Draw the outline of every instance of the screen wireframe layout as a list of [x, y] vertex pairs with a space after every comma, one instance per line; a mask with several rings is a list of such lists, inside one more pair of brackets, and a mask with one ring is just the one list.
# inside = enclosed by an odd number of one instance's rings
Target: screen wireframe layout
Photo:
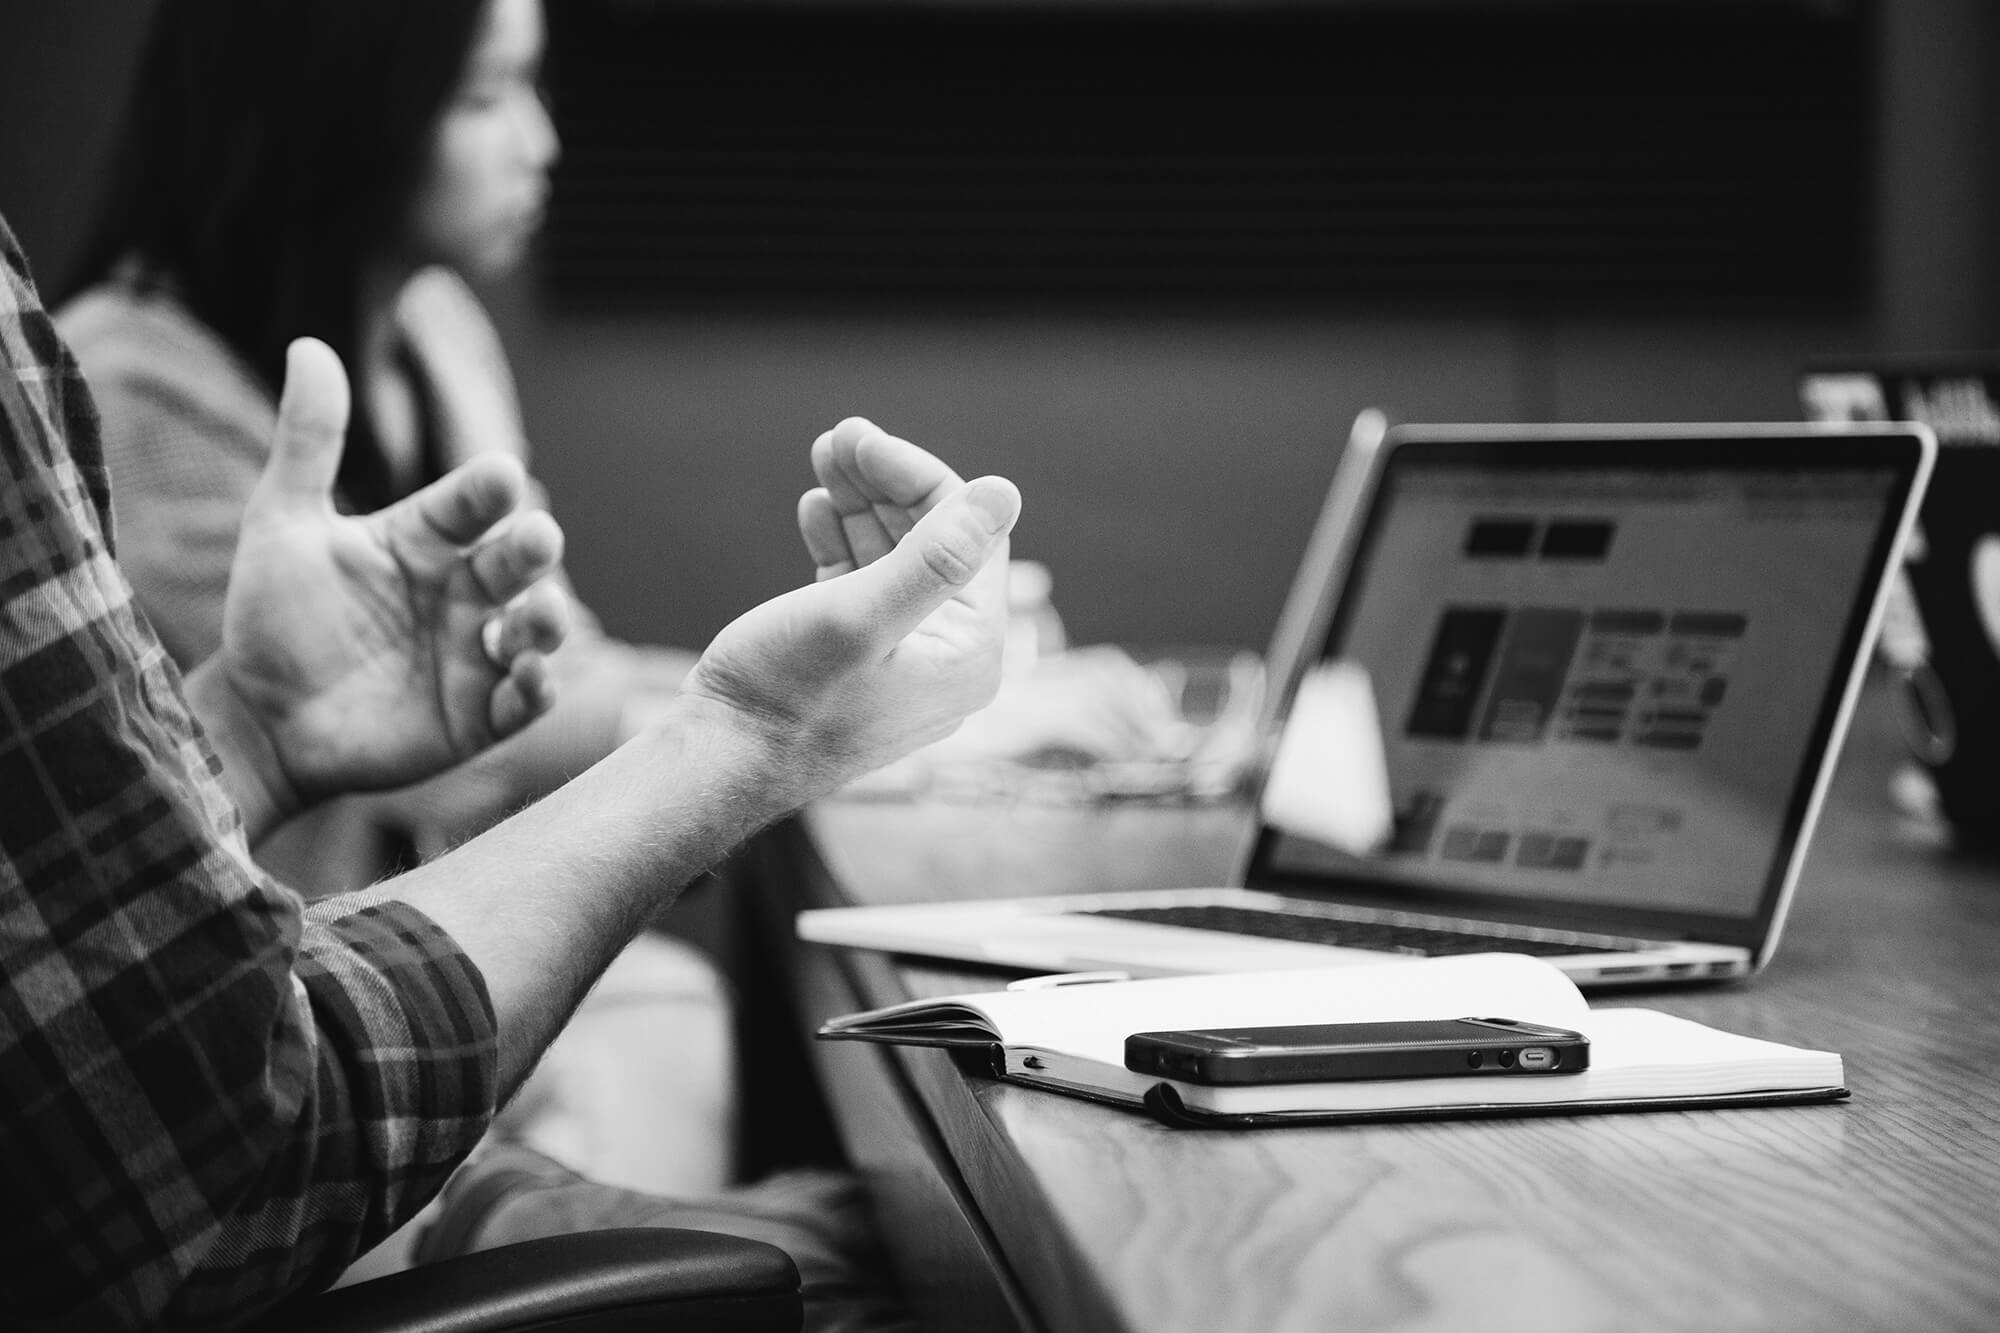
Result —
[[[1511, 895], [1747, 917], [1757, 912], [1826, 696], [1849, 664], [1841, 650], [1897, 476], [1889, 468], [1814, 470], [1537, 468], [1432, 462], [1391, 468], [1328, 655], [1364, 664], [1376, 694], [1395, 815], [1392, 842], [1366, 865], [1371, 879]], [[1269, 845], [1269, 866], [1279, 872], [1353, 872], [1355, 858], [1283, 831]]]

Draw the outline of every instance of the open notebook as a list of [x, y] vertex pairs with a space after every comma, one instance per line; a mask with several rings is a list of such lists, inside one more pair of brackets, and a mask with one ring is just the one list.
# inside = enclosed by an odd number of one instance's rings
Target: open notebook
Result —
[[1111, 970], [1150, 975], [1314, 966], [1501, 950], [1541, 955], [1586, 985], [1708, 980], [1754, 973], [1773, 953], [1879, 622], [1887, 578], [1905, 539], [1937, 447], [1926, 427], [1774, 425], [1400, 426], [1349, 441], [1288, 607], [1273, 678], [1287, 708], [1259, 807], [1261, 827], [1242, 875], [1232, 886], [820, 910], [801, 914], [798, 934], [810, 940], [1044, 971]]
[[[1147, 1108], [1171, 1123], [1256, 1125], [1321, 1120], [1594, 1111], [1830, 1100], [1846, 1096], [1840, 1056], [1732, 1034], [1650, 1009], [1590, 1009], [1572, 981], [1546, 963], [1515, 954], [1488, 954], [1350, 968], [1231, 974], [1009, 990], [916, 1001], [832, 1020], [818, 1036], [991, 1051], [994, 1073], [1013, 1081], [1120, 1105]], [[1590, 1038], [1590, 1066], [1581, 1072], [1530, 1076], [1404, 1079], [1214, 1087], [1132, 1072], [1123, 1065], [1123, 1043], [1130, 1033], [1152, 1030], [1457, 1017], [1495, 1015], [1573, 1029]]]

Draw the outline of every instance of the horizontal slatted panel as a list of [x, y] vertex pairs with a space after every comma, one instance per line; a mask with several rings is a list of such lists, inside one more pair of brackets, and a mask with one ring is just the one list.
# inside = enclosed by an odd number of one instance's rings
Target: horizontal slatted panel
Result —
[[1853, 311], [1869, 292], [1871, 86], [1862, 8], [1703, 5], [1175, 11], [638, 5], [596, 0], [552, 4], [552, 80], [565, 147], [544, 266], [556, 304], [572, 309], [869, 308], [1343, 309], [1370, 306], [1603, 310]]

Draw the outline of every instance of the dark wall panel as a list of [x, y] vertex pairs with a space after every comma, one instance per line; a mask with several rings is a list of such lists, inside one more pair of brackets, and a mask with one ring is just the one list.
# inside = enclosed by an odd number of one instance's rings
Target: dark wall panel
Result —
[[825, 307], [1347, 311], [1381, 307], [1462, 310], [1850, 312], [1870, 299], [1873, 86], [1865, 7], [1608, 3], [1277, 8], [719, 7], [568, 0], [552, 8], [554, 90], [568, 146], [547, 253], [551, 296], [568, 310]]

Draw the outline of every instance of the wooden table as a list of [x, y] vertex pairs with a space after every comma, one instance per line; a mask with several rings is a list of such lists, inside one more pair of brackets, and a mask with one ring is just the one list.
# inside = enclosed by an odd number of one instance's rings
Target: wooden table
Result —
[[[1594, 1004], [1642, 1003], [1742, 1032], [1843, 1053], [1853, 1100], [1828, 1106], [1219, 1132], [1172, 1131], [1134, 1114], [996, 1082], [937, 1052], [820, 1042], [813, 1055], [848, 1153], [873, 1183], [901, 1272], [926, 1323], [941, 1329], [1154, 1330], [1416, 1329], [2000, 1329], [2000, 869], [1957, 860], [1898, 823], [1884, 793], [1898, 751], [1881, 690], [1867, 693], [1777, 958], [1760, 978], [1725, 987], [1597, 994]], [[1211, 882], [1228, 870], [1248, 826], [1243, 808], [911, 802], [828, 803], [782, 835], [796, 905]], [[786, 957], [801, 1023], [922, 994], [995, 987], [1003, 978], [793, 943]]]

